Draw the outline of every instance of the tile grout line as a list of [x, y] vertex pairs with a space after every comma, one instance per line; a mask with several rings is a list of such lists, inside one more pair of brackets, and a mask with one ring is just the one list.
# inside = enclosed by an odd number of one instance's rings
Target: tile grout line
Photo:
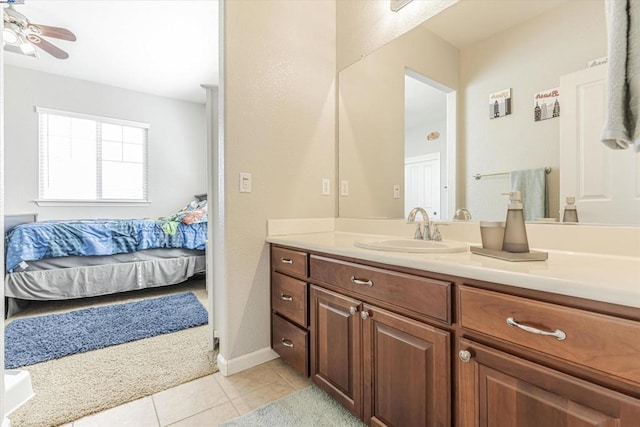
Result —
[[151, 399], [152, 404], [154, 409], [155, 417], [156, 415], [157, 424], [159, 427], [163, 427], [161, 422], [160, 419], [157, 408], [156, 403], [154, 398], [154, 394], [153, 394], [149, 396]]

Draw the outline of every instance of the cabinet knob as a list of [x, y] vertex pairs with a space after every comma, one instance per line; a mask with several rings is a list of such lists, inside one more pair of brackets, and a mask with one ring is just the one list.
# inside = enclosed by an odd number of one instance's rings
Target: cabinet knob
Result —
[[349, 312], [352, 316], [353, 315], [359, 310], [356, 307], [352, 306], [349, 308]]
[[365, 320], [369, 318], [370, 316], [368, 312], [366, 311], [362, 311], [361, 314], [361, 319]]
[[471, 359], [472, 355], [471, 354], [468, 350], [460, 350], [459, 355], [460, 360], [463, 362], [468, 363]]

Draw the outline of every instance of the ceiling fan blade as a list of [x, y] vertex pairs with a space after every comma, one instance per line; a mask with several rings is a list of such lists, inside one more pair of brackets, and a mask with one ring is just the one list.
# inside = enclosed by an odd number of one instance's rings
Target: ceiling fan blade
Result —
[[27, 38], [31, 43], [53, 56], [59, 59], [66, 59], [69, 57], [68, 53], [38, 36], [33, 34], [28, 34]]
[[28, 28], [29, 30], [38, 35], [56, 38], [69, 41], [76, 41], [76, 36], [72, 32], [65, 28], [42, 25], [42, 24], [29, 23]]

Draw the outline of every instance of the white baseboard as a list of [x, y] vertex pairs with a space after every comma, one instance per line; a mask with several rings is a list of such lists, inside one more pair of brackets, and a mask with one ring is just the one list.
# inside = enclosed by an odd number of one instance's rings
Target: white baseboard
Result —
[[274, 359], [279, 358], [278, 354], [269, 347], [232, 359], [227, 360], [219, 353], [217, 357], [217, 365], [219, 370], [223, 376], [229, 376]]

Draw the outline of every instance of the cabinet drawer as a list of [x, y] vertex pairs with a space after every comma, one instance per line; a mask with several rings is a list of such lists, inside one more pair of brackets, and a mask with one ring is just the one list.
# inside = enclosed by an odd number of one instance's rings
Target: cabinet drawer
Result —
[[310, 262], [310, 278], [383, 301], [445, 322], [450, 322], [450, 301], [451, 283], [357, 264], [313, 255]]
[[[640, 363], [638, 357], [640, 353], [640, 323], [614, 317], [537, 301], [464, 286], [460, 286], [460, 322], [462, 327], [469, 329], [551, 355], [625, 379], [640, 383]], [[527, 331], [507, 323], [507, 319], [511, 319], [521, 325], [543, 331], [566, 335], [564, 339], [559, 339], [555, 336], [540, 335], [531, 330]]]
[[305, 376], [309, 376], [308, 365], [308, 332], [299, 328], [276, 314], [272, 314], [272, 348], [292, 367]]
[[300, 277], [306, 277], [307, 273], [307, 253], [273, 246], [271, 253], [271, 262], [272, 266], [275, 270], [296, 275]]
[[271, 306], [274, 311], [291, 320], [303, 327], [307, 327], [307, 286], [305, 282], [274, 272], [272, 276], [272, 287]]

